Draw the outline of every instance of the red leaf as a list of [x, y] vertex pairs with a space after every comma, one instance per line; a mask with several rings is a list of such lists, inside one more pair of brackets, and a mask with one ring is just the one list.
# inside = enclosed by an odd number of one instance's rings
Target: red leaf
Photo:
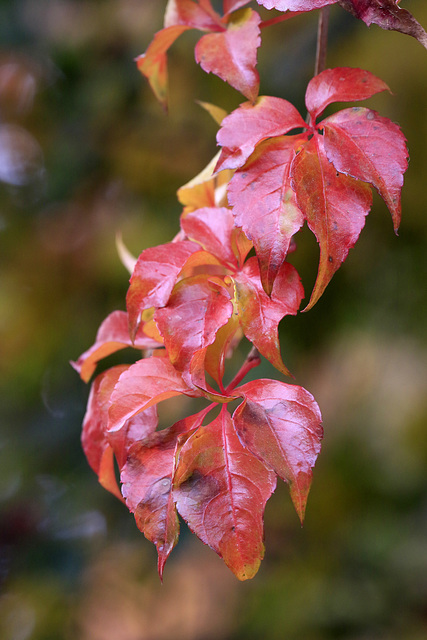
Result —
[[182, 394], [192, 396], [201, 395], [194, 390], [190, 390], [183, 380], [181, 375], [166, 358], [151, 357], [139, 361], [129, 367], [120, 377], [115, 387], [110, 399], [108, 430], [110, 434], [123, 429], [127, 421], [134, 416], [166, 399]]
[[258, 264], [256, 258], [250, 258], [245, 265], [243, 270], [235, 276], [236, 296], [238, 308], [239, 320], [245, 335], [259, 351], [263, 355], [280, 371], [286, 375], [290, 375], [281, 358], [278, 336], [278, 324], [285, 315], [295, 315], [298, 309], [304, 293], [298, 274], [294, 267], [288, 263], [283, 263], [276, 277], [270, 298], [265, 292], [261, 284]]
[[345, 102], [363, 100], [368, 98], [379, 92], [390, 89], [383, 81], [367, 71], [354, 68], [341, 67], [339, 68], [327, 69], [316, 76], [310, 81], [307, 87], [305, 99], [306, 105], [313, 122], [324, 110], [328, 105], [334, 102]]
[[398, 6], [395, 0], [339, 0], [339, 4], [353, 15], [362, 20], [369, 26], [374, 23], [386, 30], [394, 30], [411, 36], [417, 39], [423, 46], [427, 48], [427, 33], [410, 12]]
[[272, 137], [282, 135], [295, 128], [306, 127], [306, 124], [294, 106], [287, 101], [277, 97], [262, 96], [253, 104], [249, 102], [244, 103], [237, 109], [224, 119], [217, 135], [217, 142], [223, 148], [215, 170], [234, 169], [241, 167], [253, 152], [257, 144], [263, 140]]
[[244, 398], [244, 402], [234, 411], [233, 422], [241, 442], [266, 465], [274, 470], [284, 481], [289, 483], [291, 497], [299, 518], [303, 522], [306, 504], [312, 478], [312, 468], [320, 451], [320, 445], [323, 434], [320, 411], [317, 404], [311, 394], [301, 387], [287, 384], [277, 381], [263, 379], [250, 382], [236, 389]]
[[135, 342], [133, 344], [129, 335], [128, 318], [127, 313], [122, 311], [114, 311], [102, 322], [97, 333], [95, 343], [79, 357], [77, 361], [71, 363], [74, 368], [80, 375], [83, 381], [88, 382], [95, 370], [98, 362], [102, 359], [113, 353], [126, 347], [134, 347], [141, 350], [158, 348], [161, 344], [143, 333], [143, 327], [141, 326], [135, 338]]
[[194, 378], [194, 383], [204, 385], [204, 374], [203, 361], [197, 360], [197, 370], [194, 369], [193, 357], [200, 351], [204, 352], [209, 345], [213, 343], [219, 328], [225, 325], [232, 314], [233, 306], [230, 300], [230, 296], [224, 284], [219, 278], [207, 277], [203, 275], [181, 280], [175, 288], [166, 307], [157, 311], [155, 317], [160, 332], [164, 339], [170, 360], [174, 366], [185, 374], [191, 373]]
[[372, 201], [372, 194], [369, 186], [350, 177], [337, 173], [333, 165], [328, 161], [323, 148], [323, 136], [315, 135], [303, 148], [294, 160], [292, 172], [298, 205], [306, 217], [309, 227], [316, 237], [320, 247], [320, 259], [317, 279], [308, 305], [305, 310], [309, 309], [317, 302], [333, 275], [348, 255], [349, 249], [353, 247], [364, 225], [365, 217], [369, 212]]
[[263, 533], [263, 514], [266, 502], [275, 488], [275, 476], [259, 460], [240, 444], [232, 425], [229, 413], [224, 408], [220, 414], [211, 424], [200, 427], [185, 443], [180, 451], [174, 483], [174, 495], [178, 511], [199, 538], [217, 552], [240, 580], [252, 578], [256, 573], [264, 554]]
[[192, 27], [190, 26], [181, 25], [179, 26], [171, 26], [156, 33], [146, 52], [136, 58], [137, 66], [139, 70], [148, 80], [155, 95], [164, 108], [167, 109], [168, 87], [167, 58], [166, 53], [169, 48], [182, 33]]
[[83, 449], [90, 465], [97, 475], [101, 485], [122, 500], [121, 494], [117, 485], [114, 466], [113, 452], [121, 469], [126, 459], [128, 449], [133, 443], [155, 430], [157, 423], [157, 413], [155, 407], [127, 422], [121, 433], [112, 435], [107, 433], [108, 413], [109, 401], [114, 387], [122, 373], [127, 370], [129, 366], [118, 366], [108, 370], [97, 377], [92, 385], [85, 416], [83, 421], [82, 440]]
[[381, 117], [375, 112], [365, 108], [354, 108], [341, 111], [321, 122], [325, 129], [324, 141], [326, 154], [337, 170], [360, 180], [371, 183], [377, 190], [386, 203], [392, 215], [395, 231], [399, 227], [401, 211], [401, 189], [403, 185], [403, 175], [407, 168], [408, 153], [403, 135], [399, 127], [388, 119]]
[[269, 9], [276, 9], [282, 11], [311, 11], [337, 2], [337, 0], [257, 0], [258, 3]]
[[197, 414], [181, 420], [171, 427], [155, 433], [136, 444], [129, 450], [127, 460], [121, 474], [122, 492], [129, 510], [134, 513], [137, 526], [147, 538], [157, 546], [159, 574], [161, 578], [165, 563], [173, 548], [177, 544], [179, 533], [179, 524], [174, 502], [172, 496], [171, 484], [175, 465], [175, 457], [179, 435], [199, 427], [206, 413], [205, 410]]
[[190, 256], [200, 248], [197, 244], [187, 241], [179, 241], [173, 243], [169, 243], [155, 247], [149, 248], [142, 252], [137, 261], [133, 274], [131, 278], [126, 300], [129, 319], [129, 329], [131, 337], [135, 336], [140, 320], [140, 315], [143, 310], [153, 307], [163, 307], [167, 302], [181, 270]]
[[195, 52], [196, 60], [207, 73], [211, 72], [218, 76], [244, 95], [249, 100], [254, 101], [258, 95], [259, 83], [259, 75], [255, 68], [257, 63], [257, 49], [261, 44], [259, 24], [261, 20], [258, 14], [250, 8], [232, 15], [225, 30], [217, 33], [213, 33], [203, 36], [196, 45]]
[[194, 241], [201, 245], [205, 250], [218, 258], [227, 266], [235, 269], [237, 265], [237, 261], [232, 249], [232, 243], [234, 232], [234, 224], [233, 217], [230, 210], [224, 207], [204, 207], [188, 214], [181, 218], [181, 227], [189, 239]]
[[295, 155], [295, 147], [301, 139], [298, 135], [288, 137], [279, 137], [260, 143], [245, 165], [235, 173], [229, 185], [228, 192], [229, 201], [233, 208], [236, 225], [241, 227], [249, 239], [253, 242], [260, 265], [262, 284], [267, 294], [271, 293], [275, 278], [288, 252], [291, 239], [303, 224], [304, 218], [296, 203], [295, 195], [291, 187], [290, 174], [291, 163]]
[[213, 10], [209, 0], [198, 0], [197, 3], [192, 0], [169, 0], [165, 14], [164, 21], [164, 27], [167, 28], [176, 25], [186, 25], [204, 31], [208, 31], [217, 29], [221, 21], [221, 17]]

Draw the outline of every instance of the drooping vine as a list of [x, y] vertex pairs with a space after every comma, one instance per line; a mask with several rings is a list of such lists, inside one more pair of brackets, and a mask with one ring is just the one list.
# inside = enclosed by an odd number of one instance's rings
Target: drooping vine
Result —
[[[241, 581], [254, 576], [264, 556], [263, 516], [265, 504], [275, 489], [277, 476], [287, 483], [298, 517], [303, 521], [312, 475], [323, 434], [319, 407], [309, 391], [281, 380], [260, 379], [244, 383], [244, 376], [266, 357], [282, 375], [290, 375], [279, 350], [278, 324], [285, 316], [297, 314], [304, 294], [299, 275], [286, 256], [296, 248], [294, 237], [306, 222], [320, 247], [318, 275], [305, 311], [314, 306], [356, 242], [371, 207], [373, 186], [386, 203], [396, 232], [401, 218], [401, 192], [408, 154], [404, 137], [398, 125], [368, 108], [353, 105], [322, 119], [323, 111], [332, 103], [362, 101], [389, 88], [369, 71], [345, 67], [325, 69], [329, 5], [338, 4], [364, 22], [411, 35], [427, 46], [427, 35], [411, 14], [391, 0], [257, 0], [267, 9], [277, 10], [273, 18], [264, 21], [246, 0], [223, 0], [223, 15], [216, 13], [209, 0], [168, 0], [164, 25], [137, 63], [162, 105], [167, 108], [167, 51], [186, 29], [202, 31], [194, 56], [204, 70], [216, 74], [248, 99], [227, 116], [221, 109], [207, 106], [220, 124], [217, 139], [220, 151], [205, 170], [177, 192], [181, 204], [180, 233], [169, 243], [144, 249], [136, 261], [125, 255], [131, 274], [125, 311], [113, 311], [101, 325], [93, 346], [73, 364], [85, 382], [90, 380], [100, 359], [125, 347], [133, 346], [139, 359], [132, 365], [114, 366], [93, 379], [82, 435], [83, 449], [102, 486], [125, 502], [145, 536], [157, 546], [159, 575], [179, 537], [179, 514], [202, 541], [216, 551]], [[305, 101], [308, 114], [306, 120], [287, 99], [258, 95], [257, 50], [265, 29], [300, 13], [320, 9], [315, 74], [307, 86]], [[206, 400], [205, 408], [159, 431], [157, 409], [159, 402], [181, 395]], [[244, 337], [253, 345], [231, 384], [223, 383], [227, 360]], [[228, 405], [239, 403], [231, 414]], [[121, 475], [116, 479], [115, 460]]]

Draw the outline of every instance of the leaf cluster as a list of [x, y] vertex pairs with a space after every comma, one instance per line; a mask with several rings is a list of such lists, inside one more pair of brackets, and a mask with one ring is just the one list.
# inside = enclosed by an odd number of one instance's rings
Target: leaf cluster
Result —
[[[287, 99], [258, 95], [259, 83], [256, 62], [261, 30], [303, 12], [324, 8], [337, 0], [262, 0], [258, 3], [277, 14], [266, 22], [243, 0], [224, 0], [222, 16], [213, 9], [210, 0], [168, 0], [164, 25], [137, 63], [163, 106], [167, 105], [167, 51], [179, 35], [190, 28], [204, 32], [195, 49], [196, 60], [206, 72], [213, 72], [249, 99], [228, 115], [212, 105], [205, 105], [220, 125], [217, 138], [220, 151], [204, 171], [177, 192], [182, 208], [179, 233], [171, 242], [144, 250], [136, 260], [121, 250], [131, 274], [125, 311], [115, 311], [102, 323], [93, 346], [73, 364], [85, 382], [90, 380], [100, 359], [125, 347], [133, 347], [141, 358], [131, 365], [115, 366], [94, 378], [82, 433], [83, 449], [101, 484], [127, 504], [143, 534], [157, 546], [159, 574], [179, 537], [178, 513], [202, 541], [212, 547], [241, 581], [254, 576], [263, 556], [263, 512], [279, 477], [289, 485], [291, 498], [302, 523], [322, 433], [321, 411], [311, 394], [300, 386], [275, 380], [261, 379], [241, 384], [246, 374], [265, 356], [281, 374], [290, 375], [281, 355], [277, 326], [285, 316], [297, 314], [304, 294], [297, 271], [286, 259], [296, 248], [295, 235], [306, 221], [320, 247], [320, 257], [317, 278], [306, 311], [316, 303], [358, 239], [371, 206], [373, 186], [388, 206], [396, 233], [401, 217], [401, 192], [408, 155], [405, 138], [397, 124], [365, 107], [349, 107], [321, 120], [325, 108], [334, 103], [361, 101], [389, 88], [369, 71], [344, 67], [322, 70], [308, 84], [305, 98], [308, 115], [305, 120]], [[393, 0], [339, 0], [341, 6], [366, 23], [409, 33], [426, 46], [426, 34], [416, 20]], [[206, 408], [158, 431], [158, 403], [179, 396], [206, 399]], [[226, 362], [244, 336], [253, 347], [231, 384], [224, 385]], [[232, 414], [227, 406], [238, 403]]]

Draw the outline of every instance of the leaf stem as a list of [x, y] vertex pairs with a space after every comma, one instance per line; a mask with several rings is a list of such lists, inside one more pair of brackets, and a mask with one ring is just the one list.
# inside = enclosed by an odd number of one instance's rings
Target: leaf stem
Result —
[[236, 387], [252, 368], [260, 365], [261, 361], [260, 355], [257, 349], [253, 346], [248, 354], [245, 361], [240, 369], [236, 375], [227, 387], [224, 393], [229, 393]]
[[319, 14], [317, 36], [317, 43], [316, 52], [315, 69], [314, 74], [315, 76], [322, 72], [326, 67], [327, 44], [328, 36], [329, 17], [330, 11], [330, 6], [321, 7]]

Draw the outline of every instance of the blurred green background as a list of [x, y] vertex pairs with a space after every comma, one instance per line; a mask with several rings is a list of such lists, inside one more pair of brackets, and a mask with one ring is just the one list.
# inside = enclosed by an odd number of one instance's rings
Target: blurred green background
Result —
[[[133, 62], [160, 27], [165, 3], [158, 0], [3, 0], [0, 4], [0, 405], [0, 640], [187, 640], [256, 638], [296, 640], [424, 640], [427, 636], [427, 229], [425, 195], [427, 173], [427, 52], [411, 37], [367, 27], [337, 7], [332, 8], [328, 66], [361, 66], [382, 77], [393, 90], [366, 103], [400, 124], [408, 140], [411, 158], [403, 193], [403, 219], [399, 237], [394, 236], [389, 212], [378, 196], [358, 244], [313, 311], [282, 321], [282, 356], [298, 382], [315, 394], [324, 415], [325, 440], [316, 470], [304, 528], [300, 527], [283, 483], [266, 506], [266, 556], [256, 578], [240, 584], [217, 556], [182, 528], [182, 538], [166, 566], [163, 586], [157, 577], [155, 548], [140, 534], [127, 510], [98, 484], [80, 449], [80, 431], [88, 390], [68, 364], [92, 343], [99, 323], [113, 309], [123, 309], [128, 277], [116, 254], [115, 237], [118, 230], [134, 255], [146, 247], [169, 241], [179, 228], [176, 189], [197, 174], [215, 153], [216, 125], [194, 100], [210, 101], [231, 111], [243, 98], [215, 77], [205, 75], [194, 63], [195, 33], [185, 34], [170, 51], [170, 115], [165, 117]], [[266, 30], [259, 54], [261, 93], [282, 96], [303, 109], [304, 90], [313, 70], [317, 16], [313, 13]], [[317, 270], [318, 250], [310, 233], [303, 231], [293, 258], [309, 293]], [[408, 0], [404, 5], [427, 26], [426, 0]], [[253, 377], [276, 375], [265, 362]]]

